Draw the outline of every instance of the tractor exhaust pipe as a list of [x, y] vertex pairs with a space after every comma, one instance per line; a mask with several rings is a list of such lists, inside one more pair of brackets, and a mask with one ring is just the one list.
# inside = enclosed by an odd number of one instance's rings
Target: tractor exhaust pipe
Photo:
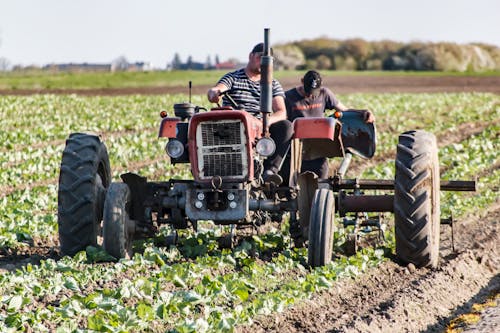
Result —
[[261, 58], [261, 73], [260, 86], [261, 90], [260, 109], [262, 114], [263, 120], [263, 130], [262, 137], [269, 137], [269, 117], [272, 112], [272, 92], [273, 70], [273, 58], [271, 54], [270, 42], [269, 39], [270, 29], [266, 28], [264, 31], [264, 52]]

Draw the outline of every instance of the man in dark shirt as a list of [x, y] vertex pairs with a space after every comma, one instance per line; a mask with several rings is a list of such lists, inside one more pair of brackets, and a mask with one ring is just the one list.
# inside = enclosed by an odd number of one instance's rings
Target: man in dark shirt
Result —
[[[250, 53], [248, 62], [246, 67], [240, 69], [226, 74], [219, 80], [215, 86], [208, 90], [207, 94], [209, 102], [216, 103], [220, 102], [220, 94], [228, 90], [230, 95], [240, 108], [250, 113], [259, 118], [261, 117], [260, 103], [261, 91], [260, 85], [261, 71], [260, 62], [264, 49], [263, 42], [255, 46]], [[284, 98], [284, 91], [281, 85], [277, 80], [273, 79], [272, 86], [272, 108], [273, 112], [269, 118], [270, 127], [269, 132], [276, 144], [276, 152], [266, 160], [264, 164], [265, 170], [263, 177], [265, 181], [273, 182], [279, 184], [282, 180], [278, 173], [288, 149], [293, 132], [292, 126], [290, 121], [286, 119], [286, 110]], [[228, 99], [224, 96], [222, 100], [223, 105], [231, 105]]]
[[[310, 70], [304, 76], [301, 80], [302, 84], [285, 92], [286, 100], [287, 118], [291, 121], [300, 117], [323, 117], [325, 110], [345, 111], [349, 109], [339, 101], [331, 90], [326, 87], [322, 87], [322, 79], [318, 71]], [[303, 160], [301, 172], [310, 171], [315, 172], [321, 180], [328, 178], [328, 163], [327, 158], [318, 158], [313, 160]], [[364, 113], [364, 118], [366, 122], [374, 122], [375, 118], [370, 111], [359, 111]]]

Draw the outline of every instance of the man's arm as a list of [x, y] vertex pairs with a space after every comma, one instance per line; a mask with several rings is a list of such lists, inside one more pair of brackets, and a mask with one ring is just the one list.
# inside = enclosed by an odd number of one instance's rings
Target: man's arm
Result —
[[269, 123], [270, 125], [276, 122], [283, 120], [285, 120], [287, 116], [285, 102], [283, 96], [279, 96], [279, 95], [272, 98], [272, 106], [273, 112], [270, 116], [269, 119]]
[[348, 109], [343, 103], [339, 101], [335, 106], [334, 109], [337, 111], [341, 111], [341, 112], [345, 111], [349, 110]]
[[228, 90], [228, 88], [222, 83], [220, 83], [215, 86], [209, 89], [207, 93], [208, 100], [213, 103], [219, 103], [221, 93], [222, 93]]
[[[375, 121], [375, 117], [371, 111], [367, 110], [350, 110], [352, 111], [356, 111], [362, 113], [363, 113], [363, 117], [366, 123], [372, 123]], [[348, 108], [339, 101], [335, 107], [336, 110], [339, 111], [346, 111], [350, 109]]]

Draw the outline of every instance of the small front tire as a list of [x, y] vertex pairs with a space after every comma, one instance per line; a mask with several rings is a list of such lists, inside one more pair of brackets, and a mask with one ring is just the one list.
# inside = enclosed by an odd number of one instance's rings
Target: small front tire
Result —
[[103, 226], [103, 247], [109, 254], [117, 259], [124, 258], [131, 258], [133, 253], [132, 247], [135, 225], [134, 221], [130, 219], [128, 212], [131, 204], [131, 196], [129, 187], [124, 183], [112, 183], [108, 189], [104, 205]]
[[335, 201], [334, 193], [330, 190], [326, 189], [318, 189], [315, 193], [312, 204], [309, 229], [308, 261], [309, 265], [313, 267], [324, 266], [331, 262], [332, 256], [335, 225], [334, 223]]

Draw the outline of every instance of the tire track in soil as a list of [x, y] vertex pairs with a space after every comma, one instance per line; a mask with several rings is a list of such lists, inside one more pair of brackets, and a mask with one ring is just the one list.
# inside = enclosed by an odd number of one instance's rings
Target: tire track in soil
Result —
[[[500, 292], [499, 226], [500, 214], [500, 200], [480, 216], [471, 215], [456, 227], [455, 236], [456, 253], [451, 252], [450, 233], [447, 227], [441, 229], [441, 250], [440, 267], [434, 270], [399, 266], [395, 260], [386, 262], [354, 279], [338, 281], [332, 289], [315, 294], [311, 299], [301, 302], [282, 313], [255, 318], [253, 325], [237, 327], [235, 331], [240, 333], [261, 332], [443, 332], [450, 321], [460, 314], [470, 312], [472, 304], [482, 302], [490, 295]], [[483, 323], [483, 327], [488, 327], [488, 323]]]

